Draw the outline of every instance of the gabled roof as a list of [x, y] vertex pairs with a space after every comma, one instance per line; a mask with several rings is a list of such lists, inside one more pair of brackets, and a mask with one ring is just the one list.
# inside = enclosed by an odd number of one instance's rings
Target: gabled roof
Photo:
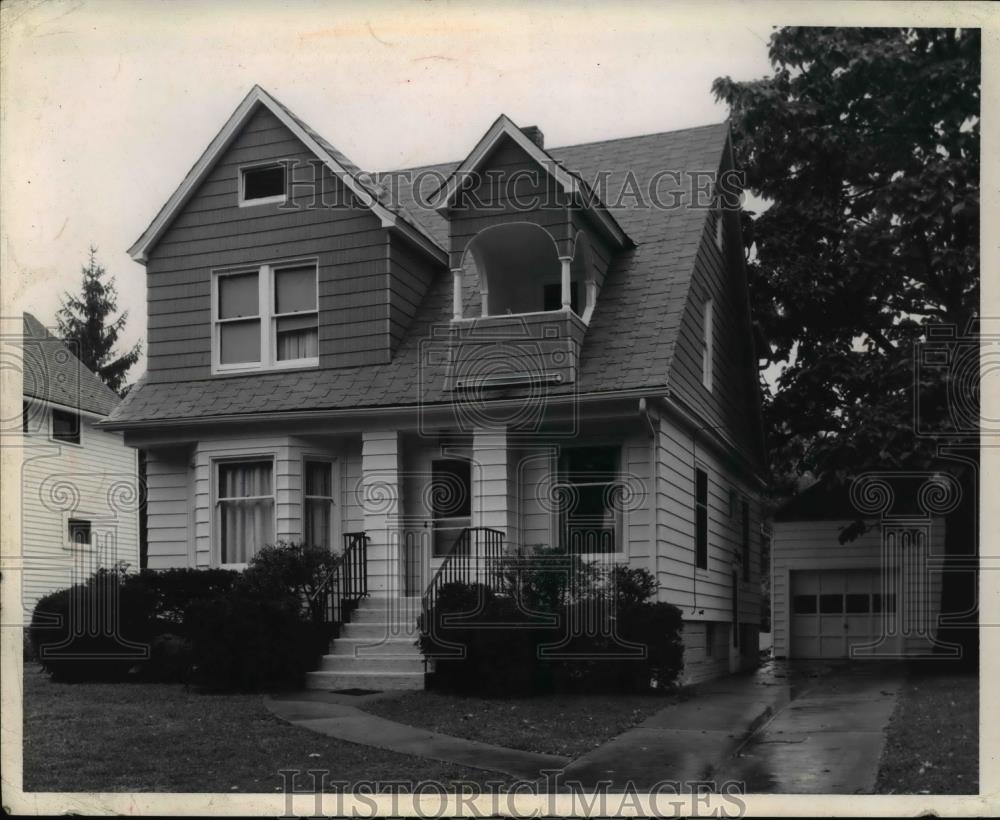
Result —
[[51, 334], [37, 318], [28, 313], [23, 313], [24, 334], [23, 355], [23, 395], [29, 397], [71, 409], [103, 416], [107, 416], [119, 403], [119, 397], [95, 374], [86, 367], [65, 343]]
[[[691, 191], [682, 193], [675, 208], [634, 207], [631, 197], [617, 201], [629, 175], [645, 181], [663, 169], [699, 171], [720, 166], [728, 134], [726, 123], [684, 130], [550, 149], [550, 153], [563, 166], [592, 179], [600, 169], [608, 172], [602, 198], [636, 245], [614, 254], [581, 349], [577, 384], [550, 387], [548, 395], [601, 394], [648, 390], [650, 395], [662, 395], [666, 387], [699, 246], [706, 229], [707, 210], [691, 200]], [[169, 420], [210, 420], [214, 417], [314, 410], [358, 410], [450, 402], [453, 396], [445, 390], [445, 372], [430, 372], [421, 354], [434, 326], [447, 325], [452, 317], [452, 277], [443, 272], [432, 282], [390, 363], [370, 366], [263, 373], [136, 385], [113, 415], [110, 426], [157, 424]], [[431, 194], [436, 181], [456, 170], [458, 162], [392, 173], [399, 200], [419, 222], [421, 229], [442, 245], [448, 242], [449, 222], [443, 212], [414, 206]], [[472, 276], [465, 277], [466, 315], [473, 315], [478, 293]], [[408, 177], [429, 186], [418, 194], [406, 186]], [[504, 399], [518, 394], [516, 390], [503, 390]]]
[[396, 229], [431, 256], [442, 263], [448, 259], [444, 249], [423, 231], [411, 216], [389, 204], [384, 192], [342, 153], [260, 86], [255, 85], [243, 100], [142, 235], [128, 251], [133, 260], [143, 263], [147, 260], [149, 251], [166, 230], [180, 210], [214, 166], [225, 150], [260, 106], [266, 107], [356, 195], [361, 203], [370, 208], [381, 221], [383, 227]]
[[527, 155], [553, 177], [567, 195], [587, 203], [587, 208], [596, 218], [611, 240], [621, 247], [629, 244], [629, 237], [582, 177], [570, 170], [528, 136], [507, 115], [501, 114], [468, 155], [453, 171], [435, 195], [437, 210], [445, 210], [450, 207], [463, 182], [476, 172], [500, 141], [508, 138], [521, 148]]

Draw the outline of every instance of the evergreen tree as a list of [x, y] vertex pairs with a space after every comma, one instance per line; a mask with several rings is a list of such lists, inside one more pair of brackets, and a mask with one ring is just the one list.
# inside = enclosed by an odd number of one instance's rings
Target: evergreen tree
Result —
[[127, 393], [126, 378], [127, 372], [137, 361], [141, 353], [141, 341], [121, 355], [115, 355], [115, 349], [128, 317], [128, 311], [124, 311], [116, 318], [112, 318], [117, 309], [117, 293], [114, 276], [105, 281], [106, 271], [96, 260], [97, 248], [90, 246], [88, 265], [82, 268], [82, 287], [79, 297], [66, 293], [57, 314], [57, 319], [60, 336], [67, 342], [85, 365], [94, 372], [113, 390], [121, 395]]

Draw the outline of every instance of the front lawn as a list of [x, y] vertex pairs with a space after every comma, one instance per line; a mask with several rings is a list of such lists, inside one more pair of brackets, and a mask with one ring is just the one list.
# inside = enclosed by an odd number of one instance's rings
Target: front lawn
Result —
[[889, 726], [876, 786], [876, 794], [976, 794], [979, 790], [979, 711], [978, 707], [979, 693], [978, 677], [974, 674], [943, 672], [910, 675], [903, 687]]
[[[457, 780], [480, 783], [511, 779], [506, 776], [341, 741], [286, 724], [266, 711], [263, 695], [205, 695], [171, 684], [56, 684], [29, 663], [24, 674], [24, 791], [274, 792], [283, 789], [279, 770], [326, 769], [331, 779], [435, 781], [446, 785]], [[310, 780], [297, 781], [298, 790], [310, 788]]]
[[650, 695], [551, 695], [512, 699], [471, 696], [467, 697], [432, 691], [415, 691], [394, 699], [374, 701], [361, 707], [367, 711], [388, 719], [446, 734], [527, 751], [552, 754], [575, 758], [629, 729], [675, 701], [669, 697]]

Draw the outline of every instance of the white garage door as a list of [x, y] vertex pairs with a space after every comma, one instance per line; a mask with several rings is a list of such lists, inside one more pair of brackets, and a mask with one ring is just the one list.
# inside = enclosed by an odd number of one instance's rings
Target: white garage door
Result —
[[797, 658], [850, 658], [850, 647], [876, 642], [882, 633], [883, 612], [895, 612], [895, 596], [881, 594], [881, 573], [876, 570], [824, 570], [820, 571], [794, 571], [791, 576], [791, 639], [790, 656]]

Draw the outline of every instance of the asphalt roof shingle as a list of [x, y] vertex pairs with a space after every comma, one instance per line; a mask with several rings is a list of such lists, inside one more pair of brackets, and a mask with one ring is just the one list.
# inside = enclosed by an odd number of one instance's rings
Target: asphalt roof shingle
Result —
[[23, 355], [23, 395], [69, 408], [106, 416], [119, 404], [119, 397], [98, 376], [88, 369], [63, 341], [52, 335], [38, 319], [29, 313], [23, 313], [24, 332]]
[[[614, 255], [581, 349], [577, 384], [551, 387], [550, 395], [665, 388], [707, 210], [693, 201], [693, 185], [681, 186], [677, 208], [633, 207], [630, 197], [619, 198], [630, 175], [644, 187], [662, 170], [688, 174], [718, 171], [729, 131], [724, 123], [683, 130], [551, 149], [548, 153], [589, 183], [605, 174], [598, 194], [635, 245]], [[429, 288], [391, 362], [373, 366], [264, 373], [168, 383], [144, 381], [134, 387], [109, 420], [115, 424], [250, 413], [399, 406], [449, 401], [443, 368], [421, 368], [421, 346], [436, 325], [447, 324], [451, 317], [451, 276], [443, 269]], [[440, 246], [448, 247], [448, 222], [438, 211], [416, 205], [416, 198], [399, 172], [393, 172], [392, 182], [398, 185], [399, 210]], [[424, 170], [438, 173], [421, 177], [435, 188], [459, 163], [408, 169], [414, 179]], [[477, 297], [466, 280], [465, 301], [471, 306]], [[502, 395], [517, 395], [509, 388]]]

